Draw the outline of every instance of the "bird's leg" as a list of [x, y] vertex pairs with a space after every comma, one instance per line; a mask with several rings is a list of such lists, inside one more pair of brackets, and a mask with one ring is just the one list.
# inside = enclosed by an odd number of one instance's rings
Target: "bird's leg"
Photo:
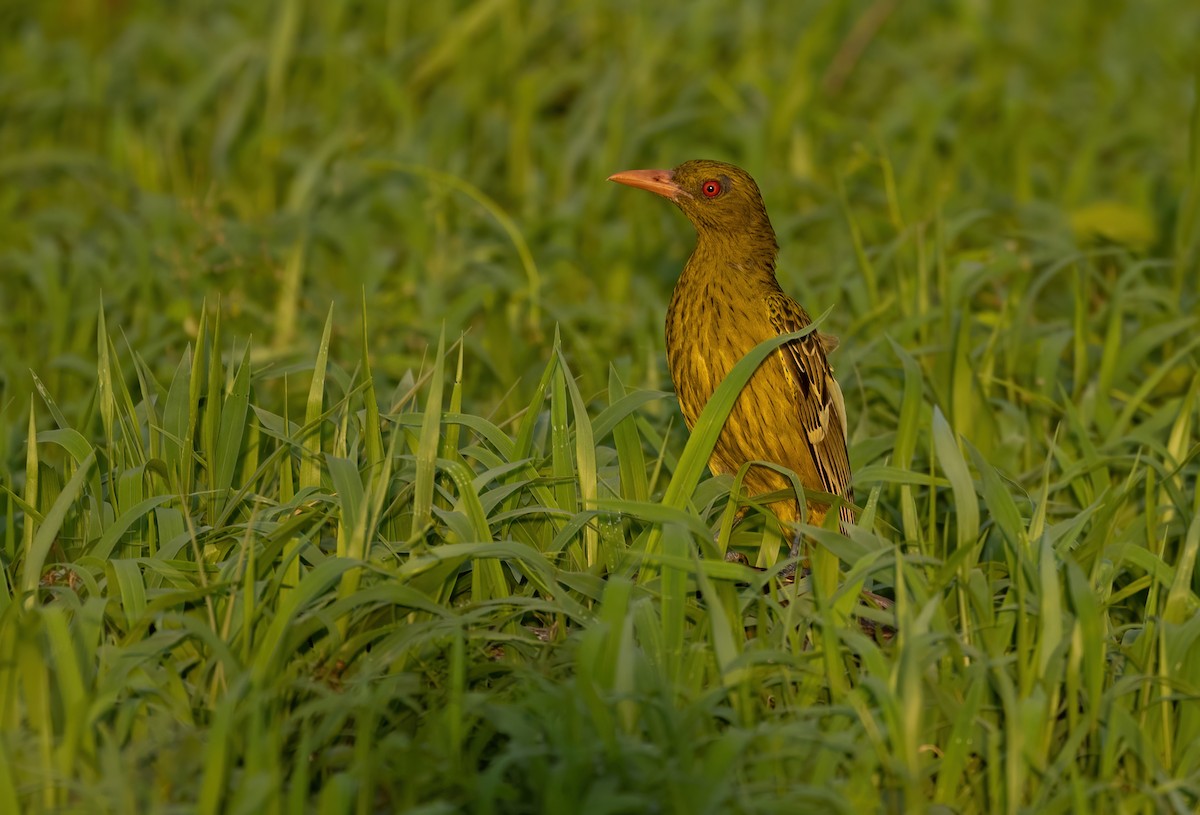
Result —
[[780, 573], [780, 579], [784, 582], [793, 582], [796, 578], [797, 572], [797, 568], [800, 563], [799, 557], [801, 552], [802, 534], [797, 528], [792, 533], [791, 543], [789, 549], [789, 560], [791, 561]]
[[[725, 561], [742, 563], [744, 565], [749, 565], [749, 559], [743, 554], [730, 549], [725, 554]], [[741, 523], [748, 513], [749, 507], [744, 505], [738, 509], [735, 514], [730, 526], [731, 532]], [[719, 542], [720, 530], [714, 533], [714, 541]]]
[[[736, 562], [745, 565], [750, 565], [747, 556], [731, 548], [725, 552], [724, 559], [727, 562]], [[735, 518], [731, 529], [737, 525], [744, 515], [744, 512], [739, 512]], [[719, 543], [720, 529], [714, 535], [714, 541]]]

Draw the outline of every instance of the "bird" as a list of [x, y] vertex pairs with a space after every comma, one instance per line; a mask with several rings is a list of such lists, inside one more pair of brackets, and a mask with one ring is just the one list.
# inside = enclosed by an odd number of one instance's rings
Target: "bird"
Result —
[[[710, 160], [690, 160], [672, 169], [628, 170], [611, 175], [608, 180], [651, 192], [670, 200], [689, 218], [697, 234], [696, 245], [677, 281], [666, 314], [665, 337], [668, 366], [687, 428], [691, 430], [704, 406], [733, 366], [759, 343], [779, 335], [799, 331], [813, 323], [808, 311], [784, 292], [776, 277], [778, 243], [759, 189], [749, 173], [731, 164]], [[710, 455], [709, 468], [714, 474], [735, 473], [748, 462], [769, 462], [795, 471], [804, 488], [808, 523], [822, 525], [830, 507], [829, 502], [807, 496], [809, 490], [841, 497], [838, 520], [843, 534], [854, 522], [845, 401], [828, 359], [839, 340], [822, 332], [816, 331], [786, 343], [764, 360], [738, 396]], [[743, 480], [744, 489], [753, 496], [793, 489], [789, 480], [774, 468], [752, 463]], [[772, 500], [768, 505], [784, 527], [792, 530], [792, 557], [797, 556], [800, 538], [795, 525], [804, 515], [795, 499]]]

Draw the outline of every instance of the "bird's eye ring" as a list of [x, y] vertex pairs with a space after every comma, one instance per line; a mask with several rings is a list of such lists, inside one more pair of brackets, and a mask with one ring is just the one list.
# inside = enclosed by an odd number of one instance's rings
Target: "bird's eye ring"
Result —
[[722, 190], [721, 183], [715, 179], [708, 179], [702, 185], [702, 193], [708, 198], [714, 198], [720, 194]]

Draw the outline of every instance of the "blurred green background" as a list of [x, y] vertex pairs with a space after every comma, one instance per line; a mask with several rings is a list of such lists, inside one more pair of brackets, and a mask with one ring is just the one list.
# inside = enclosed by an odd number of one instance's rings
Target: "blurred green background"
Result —
[[[661, 319], [670, 287], [690, 248], [691, 231], [677, 211], [604, 182], [618, 168], [670, 166], [695, 156], [731, 160], [757, 176], [780, 235], [782, 285], [817, 313], [836, 305], [828, 324], [849, 350], [878, 339], [881, 319], [901, 342], [913, 340], [920, 299], [936, 298], [937, 283], [904, 289], [915, 256], [949, 246], [984, 263], [1034, 266], [1095, 236], [1155, 257], [1181, 251], [1170, 277], [1182, 300], [1158, 307], [1195, 309], [1196, 192], [1188, 155], [1200, 29], [1200, 6], [1186, 2], [689, 2], [227, 2], [171, 3], [92, 0], [0, 4], [0, 375], [1, 460], [14, 470], [35, 373], [66, 407], [93, 392], [96, 319], [103, 303], [110, 326], [158, 372], [174, 368], [206, 298], [239, 343], [252, 336], [258, 372], [310, 358], [329, 304], [336, 304], [335, 344], [358, 337], [363, 297], [375, 372], [386, 383], [419, 366], [437, 332], [466, 333], [470, 409], [492, 411], [544, 365], [546, 340], [558, 326], [588, 394], [603, 385], [610, 360], [630, 383], [663, 386]], [[1051, 318], [1068, 307], [1049, 286], [1039, 304]]]

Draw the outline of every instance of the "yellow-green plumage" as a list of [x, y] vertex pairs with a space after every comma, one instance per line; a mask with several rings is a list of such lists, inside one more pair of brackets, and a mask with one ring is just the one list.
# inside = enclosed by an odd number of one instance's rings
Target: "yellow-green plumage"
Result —
[[[747, 173], [732, 165], [711, 161], [689, 161], [670, 171], [632, 171], [612, 176], [612, 180], [650, 190], [670, 199], [688, 216], [697, 230], [697, 244], [676, 285], [665, 320], [668, 365], [689, 430], [713, 392], [733, 366], [758, 343], [777, 335], [797, 331], [812, 323], [808, 313], [782, 291], [775, 277], [777, 243], [757, 185]], [[814, 332], [783, 347], [764, 361], [736, 400], [709, 461], [713, 473], [735, 472], [748, 461], [769, 461], [795, 471], [805, 489], [834, 494], [852, 502], [843, 399], [825, 354], [837, 345], [834, 337]], [[769, 467], [752, 466], [743, 483], [751, 495], [791, 489], [787, 478]], [[801, 517], [796, 501], [773, 502], [772, 509], [783, 522]], [[829, 506], [809, 501], [810, 521], [821, 523]], [[853, 522], [847, 506], [840, 513], [843, 525]]]

